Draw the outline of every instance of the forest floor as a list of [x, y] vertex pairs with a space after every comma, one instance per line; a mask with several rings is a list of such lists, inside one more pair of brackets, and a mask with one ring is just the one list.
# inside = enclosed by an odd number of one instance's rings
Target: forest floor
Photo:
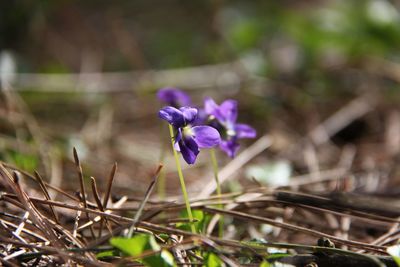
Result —
[[27, 93], [3, 92], [0, 111], [1, 123], [0, 206], [0, 262], [6, 266], [82, 265], [87, 266], [117, 265], [138, 266], [306, 266], [397, 266], [390, 254], [400, 255], [397, 243], [400, 237], [399, 165], [400, 141], [400, 110], [380, 92], [366, 90], [302, 106], [292, 104], [299, 102], [289, 87], [274, 91], [220, 91], [196, 89], [191, 92], [199, 102], [209, 94], [221, 101], [222, 97], [240, 99], [240, 119], [257, 128], [258, 138], [244, 142], [237, 156], [233, 160], [218, 152], [219, 178], [222, 185], [222, 195], [218, 196], [208, 152], [203, 150], [195, 166], [183, 165], [195, 221], [195, 231], [190, 230], [175, 165], [168, 141], [169, 137], [166, 126], [156, 115], [160, 106], [153, 93], [135, 92], [69, 93]]

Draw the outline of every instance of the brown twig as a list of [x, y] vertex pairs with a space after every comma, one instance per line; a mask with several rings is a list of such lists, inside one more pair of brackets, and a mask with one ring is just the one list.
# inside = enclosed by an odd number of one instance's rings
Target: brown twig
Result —
[[382, 252], [385, 248], [381, 246], [373, 245], [361, 242], [349, 240], [345, 240], [331, 235], [314, 230], [286, 223], [277, 221], [272, 219], [262, 217], [235, 211], [231, 211], [214, 208], [207, 207], [203, 209], [208, 212], [214, 213], [218, 213], [235, 217], [243, 220], [269, 224], [278, 227], [294, 231], [306, 233], [313, 236], [318, 237], [325, 237], [337, 242], [343, 244], [356, 247], [361, 247], [369, 250]]
[[143, 209], [147, 202], [154, 188], [158, 178], [163, 166], [164, 165], [160, 164], [159, 165], [155, 173], [152, 178], [152, 180], [139, 207], [137, 212], [136, 213], [131, 226], [128, 231], [128, 232], [127, 236], [130, 237], [132, 236], [133, 232], [137, 222], [138, 222], [142, 213]]
[[[115, 162], [109, 175], [107, 182], [106, 193], [104, 194], [102, 206], [103, 207], [103, 211], [107, 209], [108, 202], [110, 197], [112, 186], [116, 171], [117, 171], [117, 163]], [[103, 226], [103, 221], [101, 218], [100, 223], [99, 237], [101, 234], [101, 233]], [[108, 228], [108, 225], [107, 226]]]
[[[86, 195], [85, 187], [84, 185], [84, 181], [81, 163], [80, 162], [76, 148], [74, 146], [73, 150], [73, 154], [75, 163], [77, 169], [80, 187], [81, 197], [84, 208], [87, 208]], [[92, 237], [95, 237], [94, 231], [92, 226], [90, 226], [90, 231], [92, 235]], [[91, 220], [89, 214], [90, 213], [84, 213], [86, 214], [86, 218], [90, 221]]]
[[[95, 178], [94, 177], [90, 177], [91, 179], [91, 183], [92, 191], [95, 201], [97, 205], [98, 209], [104, 212], [105, 211], [101, 202], [98, 192]], [[103, 218], [101, 218], [100, 222], [101, 222], [100, 224], [98, 236], [100, 237], [102, 233], [102, 224]], [[107, 227], [109, 231], [110, 232], [111, 232], [111, 228], [109, 224], [107, 219], [105, 219], [105, 222]]]
[[112, 185], [115, 175], [115, 174], [117, 170], [117, 163], [115, 162], [113, 166], [109, 176], [107, 182], [106, 192], [103, 199], [103, 204], [102, 204], [104, 209], [107, 209], [108, 202], [110, 197]]
[[[46, 187], [42, 178], [38, 172], [36, 171], [35, 170], [35, 175], [37, 182], [38, 182], [43, 193], [43, 194], [47, 200], [51, 200], [51, 198]], [[58, 217], [52, 205], [49, 205], [51, 211], [54, 218], [57, 224], [58, 223], [59, 225]]]

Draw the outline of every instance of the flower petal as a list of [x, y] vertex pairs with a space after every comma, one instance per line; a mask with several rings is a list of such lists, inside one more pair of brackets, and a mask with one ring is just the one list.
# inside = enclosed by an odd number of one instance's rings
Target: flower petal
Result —
[[208, 97], [208, 98], [205, 99], [204, 103], [204, 107], [206, 114], [214, 116], [216, 119], [218, 121], [223, 124], [225, 123], [226, 119], [222, 113], [221, 114], [220, 106], [217, 105], [214, 100]]
[[237, 105], [237, 101], [230, 99], [223, 101], [219, 108], [219, 111], [223, 117], [225, 122], [235, 123], [237, 119], [238, 111]]
[[183, 107], [179, 109], [182, 112], [186, 123], [190, 123], [194, 121], [197, 115], [198, 111], [196, 108], [187, 107]]
[[230, 140], [224, 141], [226, 140], [222, 140], [220, 144], [220, 149], [224, 151], [229, 157], [233, 158], [236, 154], [240, 146], [235, 140]]
[[219, 144], [221, 140], [220, 134], [218, 132], [215, 128], [208, 126], [196, 126], [192, 128], [193, 133], [193, 137], [195, 140], [199, 148], [210, 148], [215, 146]]
[[238, 111], [237, 106], [237, 101], [231, 99], [225, 100], [219, 107], [215, 102], [215, 101], [210, 98], [206, 98], [204, 104], [206, 113], [210, 115], [213, 115], [220, 123], [225, 125], [227, 127], [232, 127], [229, 125], [233, 125], [236, 122], [237, 118]]
[[179, 144], [180, 143], [174, 143], [174, 149], [179, 152], [181, 152], [181, 150]]
[[180, 152], [180, 148], [179, 143], [181, 141], [182, 137], [181, 129], [178, 128], [177, 132], [174, 138], [174, 146], [175, 150]]
[[212, 98], [208, 97], [204, 99], [204, 109], [206, 113], [210, 115], [214, 115], [215, 111], [219, 108], [218, 106]]
[[235, 127], [236, 137], [239, 138], [255, 138], [256, 136], [256, 130], [250, 126], [246, 124], [236, 124]]
[[180, 150], [183, 157], [185, 161], [189, 164], [194, 164], [198, 154], [199, 154], [199, 150], [198, 146], [194, 140], [192, 139], [194, 138], [185, 138], [187, 139], [182, 139], [179, 143]]
[[208, 114], [206, 113], [204, 108], [197, 108], [198, 112], [196, 117], [195, 120], [190, 124], [195, 125], [201, 125], [205, 124], [208, 117]]
[[184, 124], [185, 122], [183, 113], [179, 110], [173, 107], [169, 106], [168, 106], [161, 109], [158, 114], [160, 118], [165, 120], [170, 124], [177, 128], [184, 126]]
[[177, 108], [182, 106], [186, 106], [191, 104], [191, 101], [189, 96], [181, 90], [174, 88], [170, 87], [166, 87], [159, 90], [157, 94], [158, 99], [168, 104]]

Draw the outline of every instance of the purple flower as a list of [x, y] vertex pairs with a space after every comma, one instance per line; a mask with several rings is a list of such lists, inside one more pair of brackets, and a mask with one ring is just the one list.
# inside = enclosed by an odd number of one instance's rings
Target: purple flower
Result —
[[160, 101], [164, 102], [170, 106], [177, 108], [185, 106], [189, 106], [191, 104], [191, 100], [189, 96], [181, 90], [180, 90], [176, 88], [166, 87], [167, 88], [163, 88], [158, 91], [157, 96]]
[[217, 129], [221, 135], [222, 139], [220, 143], [220, 148], [230, 157], [234, 157], [238, 151], [239, 147], [238, 139], [245, 138], [256, 138], [256, 130], [249, 125], [245, 124], [236, 123], [238, 114], [237, 101], [229, 99], [223, 102], [219, 106], [210, 98], [206, 98], [204, 104], [205, 108], [205, 112], [210, 116], [210, 125]]
[[196, 108], [198, 111], [198, 113], [195, 120], [192, 124], [194, 126], [198, 125], [202, 125], [207, 124], [208, 120], [208, 114], [206, 114], [205, 109], [201, 107], [196, 107]]
[[183, 107], [179, 109], [170, 106], [162, 108], [159, 112], [159, 117], [165, 120], [174, 127], [175, 131], [174, 137], [175, 147], [176, 151], [180, 151], [185, 161], [189, 164], [193, 164], [195, 161], [200, 151], [200, 148], [210, 148], [219, 144], [221, 140], [220, 135], [217, 130], [209, 126], [196, 126], [192, 127], [191, 124], [195, 121], [198, 111], [197, 109], [189, 107]]

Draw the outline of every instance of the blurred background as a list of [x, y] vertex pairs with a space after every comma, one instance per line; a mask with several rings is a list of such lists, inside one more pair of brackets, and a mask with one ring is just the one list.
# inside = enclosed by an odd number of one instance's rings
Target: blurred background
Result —
[[[397, 185], [397, 156], [400, 149], [400, 116], [398, 104], [400, 99], [400, 1], [371, 0], [305, 1], [182, 1], [178, 0], [128, 1], [0, 1], [0, 68], [2, 87], [0, 111], [0, 159], [30, 172], [37, 169], [53, 184], [76, 190], [76, 176], [72, 160], [72, 147], [76, 147], [84, 167], [84, 174], [106, 179], [114, 161], [120, 164], [115, 186], [125, 192], [141, 192], [147, 187], [149, 175], [161, 159], [166, 161], [167, 193], [180, 192], [171, 158], [165, 124], [156, 118], [161, 105], [154, 95], [163, 86], [179, 87], [191, 95], [195, 103], [200, 106], [205, 96], [212, 96], [219, 103], [228, 97], [239, 100], [239, 120], [257, 128], [259, 137], [268, 134], [272, 141], [271, 147], [266, 147], [245, 166], [233, 175], [241, 178], [227, 183], [225, 190], [239, 190], [248, 184], [286, 184], [292, 176], [340, 168], [357, 173], [368, 172], [368, 178], [346, 187], [378, 191]], [[212, 179], [207, 152], [203, 152], [198, 164], [184, 171], [192, 185], [189, 190], [195, 191]], [[231, 160], [221, 153], [218, 157], [222, 169]], [[242, 151], [258, 140], [245, 140], [242, 144]]]

